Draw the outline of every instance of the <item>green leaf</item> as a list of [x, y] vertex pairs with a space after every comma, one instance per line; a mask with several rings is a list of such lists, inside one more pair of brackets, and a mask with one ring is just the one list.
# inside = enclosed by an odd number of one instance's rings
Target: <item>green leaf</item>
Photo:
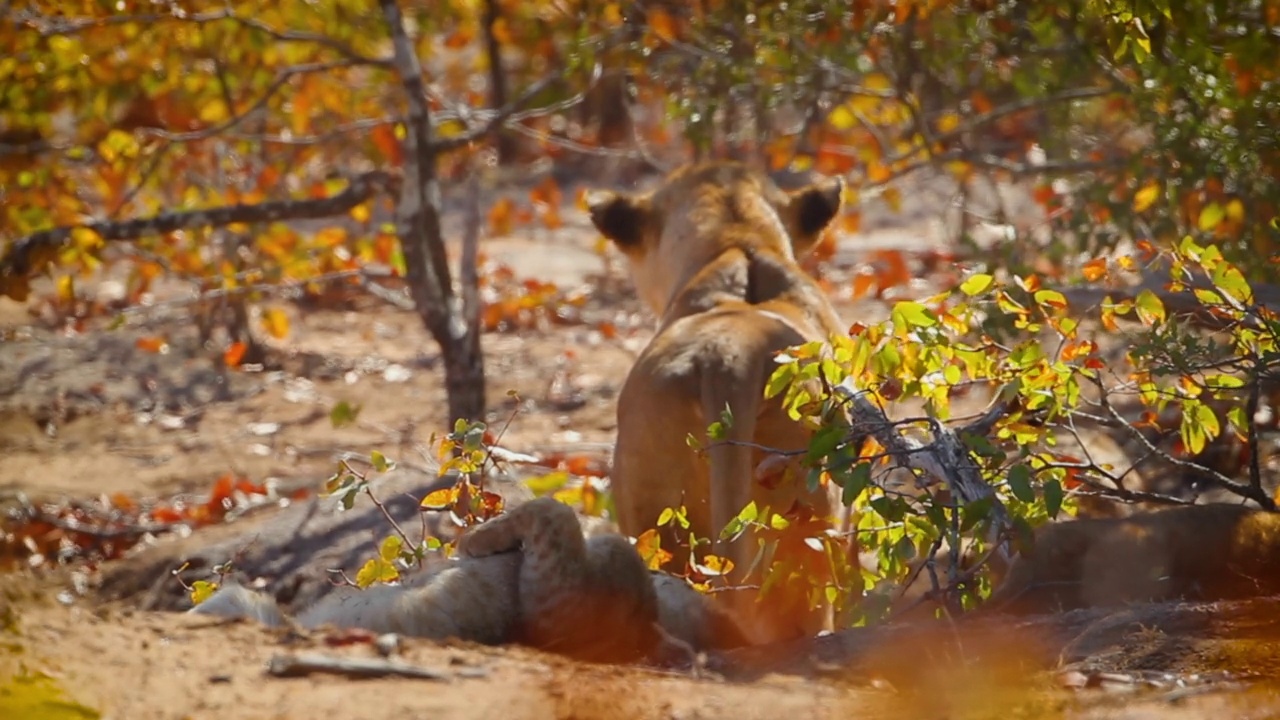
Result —
[[1217, 228], [1225, 217], [1225, 210], [1222, 205], [1216, 202], [1212, 202], [1203, 208], [1199, 216], [1197, 225], [1199, 230], [1203, 232], [1210, 232]]
[[1056, 478], [1052, 478], [1045, 481], [1042, 485], [1043, 494], [1047, 513], [1051, 519], [1055, 519], [1061, 510], [1065, 495], [1061, 484]]
[[387, 458], [380, 452], [375, 450], [371, 452], [370, 460], [372, 465], [377, 472], [385, 472], [394, 467], [394, 463], [387, 460]]
[[902, 301], [895, 304], [891, 316], [895, 326], [902, 328], [926, 328], [935, 326], [938, 322], [933, 313], [920, 303], [912, 301]]
[[1233, 389], [1242, 388], [1245, 384], [1244, 379], [1235, 376], [1223, 374], [1216, 374], [1205, 377], [1205, 384], [1206, 388], [1212, 390]]
[[779, 366], [771, 375], [766, 385], [764, 398], [769, 399], [775, 397], [784, 391], [792, 382], [796, 375], [797, 363], [793, 361], [789, 361], [779, 365]]
[[1249, 425], [1246, 408], [1237, 405], [1230, 408], [1227, 412], [1228, 421], [1235, 427], [1238, 432], [1245, 433]]
[[958, 385], [962, 379], [962, 370], [958, 365], [952, 364], [948, 364], [943, 370], [943, 376], [946, 383], [952, 386]]
[[1180, 429], [1180, 434], [1183, 445], [1192, 455], [1198, 455], [1204, 450], [1208, 442], [1218, 436], [1221, 430], [1219, 419], [1213, 409], [1199, 400], [1189, 399], [1183, 402], [1183, 417]]
[[960, 286], [961, 291], [970, 296], [974, 296], [982, 293], [991, 288], [994, 283], [994, 278], [991, 274], [980, 273], [969, 276]]
[[565, 487], [570, 482], [570, 476], [567, 471], [559, 470], [526, 479], [524, 483], [536, 497], [542, 497], [553, 493]]
[[1035, 500], [1035, 494], [1031, 484], [1031, 475], [1030, 468], [1024, 464], [1018, 464], [1010, 468], [1007, 479], [1011, 493], [1019, 500], [1029, 504]]
[[845, 438], [845, 429], [838, 425], [829, 425], [822, 427], [811, 439], [806, 454], [806, 459], [810, 464], [814, 464], [834, 451]]
[[1043, 289], [1035, 292], [1033, 296], [1037, 304], [1043, 307], [1048, 307], [1057, 310], [1065, 309], [1067, 306], [1066, 298], [1060, 291]]
[[1135, 307], [1139, 318], [1145, 325], [1152, 326], [1164, 322], [1166, 318], [1166, 313], [1163, 303], [1155, 293], [1148, 289], [1143, 289], [1135, 299]]
[[971, 530], [979, 523], [989, 518], [996, 499], [994, 495], [989, 495], [966, 504], [961, 507], [961, 520], [960, 527], [962, 532], [967, 532]]
[[329, 415], [332, 427], [337, 428], [345, 426], [355, 422], [362, 408], [359, 404], [353, 405], [342, 399], [331, 410]]
[[854, 466], [843, 480], [842, 491], [842, 503], [846, 506], [851, 506], [854, 502], [869, 485], [871, 480], [871, 462], [861, 462]]

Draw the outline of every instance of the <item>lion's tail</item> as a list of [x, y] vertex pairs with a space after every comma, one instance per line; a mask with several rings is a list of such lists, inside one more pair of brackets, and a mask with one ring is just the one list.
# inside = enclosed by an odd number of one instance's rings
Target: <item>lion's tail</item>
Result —
[[262, 593], [252, 591], [237, 583], [226, 583], [208, 598], [187, 612], [194, 614], [200, 614], [235, 619], [249, 619], [271, 627], [281, 627], [286, 623], [285, 618], [274, 598]]

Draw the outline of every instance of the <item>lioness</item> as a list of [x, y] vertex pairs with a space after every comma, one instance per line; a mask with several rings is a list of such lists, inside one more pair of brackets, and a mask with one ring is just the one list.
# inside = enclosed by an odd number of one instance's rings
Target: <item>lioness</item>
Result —
[[1210, 504], [1183, 506], [1121, 518], [1086, 519], [1045, 525], [1036, 530], [1034, 547], [1014, 560], [1008, 573], [983, 609], [996, 612], [1050, 612], [1064, 609], [1183, 598], [1213, 600], [1280, 593], [1280, 514], [1235, 505]]
[[[763, 390], [779, 350], [847, 331], [821, 289], [797, 264], [797, 257], [811, 250], [841, 207], [842, 182], [835, 178], [786, 193], [762, 174], [734, 161], [690, 165], [674, 172], [653, 192], [634, 196], [597, 190], [586, 198], [593, 224], [628, 257], [638, 294], [659, 318], [657, 333], [638, 358], [621, 391], [617, 410], [618, 430], [612, 475], [612, 490], [621, 532], [634, 536], [655, 525], [664, 509], [686, 506], [692, 533], [715, 541], [711, 551], [734, 562], [730, 583], [760, 583], [762, 563], [754, 563], [759, 545], [751, 532], [730, 543], [718, 535], [749, 503], [806, 520], [810, 536], [832, 526], [839, 503], [833, 488], [806, 489], [803, 472], [790, 473], [771, 483], [752, 479], [765, 448], [787, 452], [806, 449], [811, 432], [789, 418], [778, 402], [764, 402]], [[735, 615], [756, 643], [815, 633], [831, 625], [828, 607], [811, 607], [812, 578], [822, 579], [831, 566], [822, 552], [808, 547], [799, 532], [778, 544], [772, 560], [793, 563], [785, 580], [759, 598], [753, 593], [731, 593]], [[688, 435], [704, 440], [707, 429], [727, 408], [732, 419], [724, 441], [708, 444], [709, 464], [686, 445]], [[688, 555], [671, 527], [663, 529], [663, 547], [674, 551], [671, 567], [683, 570]]]
[[[744, 646], [747, 641], [725, 612], [677, 577], [650, 572], [628, 540], [618, 535], [596, 535], [587, 540], [573, 510], [552, 498], [540, 498], [520, 505], [462, 535], [457, 546], [458, 558], [421, 573], [399, 586], [377, 585], [364, 590], [339, 588], [297, 615], [296, 624], [310, 628], [328, 625], [438, 639], [453, 638], [491, 644], [518, 642], [582, 660], [602, 662], [649, 661], [664, 664], [688, 659], [691, 651]], [[273, 627], [289, 622], [271, 597], [229, 583], [189, 612], [216, 616], [253, 619]]]

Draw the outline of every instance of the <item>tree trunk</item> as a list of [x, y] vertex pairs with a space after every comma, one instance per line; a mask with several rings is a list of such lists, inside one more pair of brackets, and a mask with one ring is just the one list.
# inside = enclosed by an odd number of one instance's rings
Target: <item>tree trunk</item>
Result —
[[[448, 398], [449, 427], [458, 419], [483, 420], [485, 411], [485, 384], [483, 360], [480, 350], [478, 325], [464, 307], [463, 299], [454, 292], [440, 225], [440, 192], [430, 118], [420, 63], [405, 31], [400, 10], [395, 0], [379, 0], [394, 44], [394, 63], [408, 101], [405, 146], [405, 177], [396, 213], [398, 234], [405, 260], [411, 294], [426, 328], [441, 347]], [[470, 277], [474, 283], [474, 274], [463, 272], [464, 283]]]
[[[508, 103], [507, 80], [501, 59], [501, 45], [494, 31], [494, 26], [501, 16], [501, 11], [497, 0], [486, 0], [485, 5], [484, 28], [485, 45], [489, 63], [489, 84], [490, 106], [496, 109], [506, 107]], [[499, 164], [506, 165], [515, 159], [518, 150], [515, 137], [504, 129], [498, 129], [495, 138]]]

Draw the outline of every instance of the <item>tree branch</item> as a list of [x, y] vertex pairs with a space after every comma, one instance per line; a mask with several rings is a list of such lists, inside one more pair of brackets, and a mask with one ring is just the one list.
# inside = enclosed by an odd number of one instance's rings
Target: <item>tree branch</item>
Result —
[[334, 196], [320, 199], [272, 201], [254, 204], [237, 204], [205, 209], [164, 213], [152, 217], [121, 221], [92, 221], [72, 226], [63, 226], [37, 232], [14, 242], [0, 259], [0, 279], [11, 276], [24, 277], [40, 270], [40, 259], [49, 257], [48, 250], [55, 250], [69, 239], [75, 230], [83, 228], [93, 231], [105, 241], [131, 240], [146, 236], [163, 234], [182, 229], [225, 226], [234, 223], [249, 223], [322, 218], [341, 214], [366, 201], [378, 192], [390, 193], [399, 183], [399, 178], [387, 172], [375, 171], [354, 177], [346, 189]]
[[[931, 431], [935, 440], [928, 444], [901, 434], [878, 406], [870, 400], [867, 393], [858, 391], [842, 384], [835, 387], [835, 392], [848, 403], [855, 431], [869, 433], [902, 466], [925, 473], [942, 481], [959, 501], [965, 504], [988, 498], [992, 500], [992, 517], [991, 536], [998, 540], [1001, 547], [1000, 554], [1005, 560], [1009, 559], [1008, 545], [1004, 538], [1012, 523], [1004, 506], [995, 495], [995, 491], [983, 478], [981, 472], [955, 430], [938, 421], [931, 421]], [[995, 421], [984, 417], [979, 423]]]
[[361, 64], [377, 65], [386, 67], [391, 65], [391, 59], [372, 57], [360, 53], [350, 46], [327, 35], [302, 31], [277, 29], [257, 19], [240, 16], [229, 10], [189, 14], [178, 7], [171, 12], [146, 14], [122, 14], [96, 18], [74, 18], [50, 17], [28, 10], [14, 13], [13, 18], [16, 24], [32, 27], [43, 37], [72, 35], [98, 28], [135, 23], [141, 25], [153, 25], [160, 22], [173, 21], [201, 24], [226, 20], [263, 33], [278, 41], [316, 44], [334, 51], [348, 60]]

